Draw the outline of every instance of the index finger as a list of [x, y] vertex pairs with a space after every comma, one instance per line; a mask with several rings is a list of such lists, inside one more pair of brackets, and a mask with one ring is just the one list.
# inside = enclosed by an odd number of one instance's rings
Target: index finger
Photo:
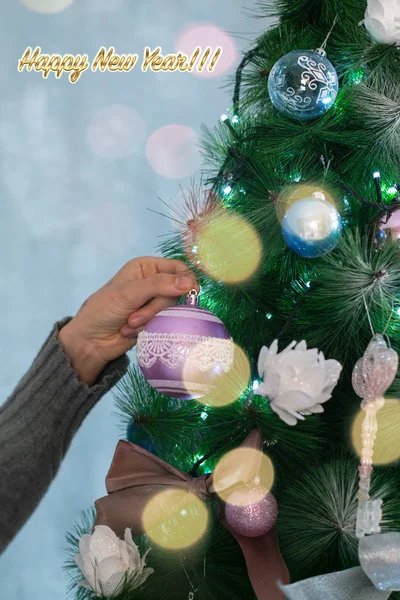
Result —
[[176, 259], [170, 259], [162, 257], [153, 257], [152, 260], [157, 273], [182, 274], [187, 274], [192, 273], [191, 269], [183, 261]]
[[120, 282], [125, 281], [146, 279], [162, 273], [166, 274], [185, 275], [193, 276], [196, 279], [190, 269], [183, 261], [176, 259], [170, 259], [162, 257], [142, 256], [130, 260], [121, 268], [111, 280]]
[[158, 274], [166, 274], [182, 276], [187, 276], [193, 279], [194, 284], [193, 286], [199, 293], [200, 288], [197, 282], [197, 278], [194, 272], [182, 261], [178, 259], [170, 259], [162, 257], [142, 257], [137, 259], [139, 268], [144, 278], [151, 277]]

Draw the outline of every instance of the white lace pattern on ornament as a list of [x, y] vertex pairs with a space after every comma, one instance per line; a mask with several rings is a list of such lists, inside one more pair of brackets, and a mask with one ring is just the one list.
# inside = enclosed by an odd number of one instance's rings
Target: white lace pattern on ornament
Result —
[[158, 361], [172, 369], [181, 367], [186, 360], [199, 369], [204, 372], [208, 371], [218, 365], [224, 372], [228, 372], [232, 365], [234, 354], [234, 345], [232, 339], [223, 339], [205, 336], [170, 333], [155, 333], [144, 331], [138, 335], [137, 358], [139, 365], [145, 368], [150, 368]]

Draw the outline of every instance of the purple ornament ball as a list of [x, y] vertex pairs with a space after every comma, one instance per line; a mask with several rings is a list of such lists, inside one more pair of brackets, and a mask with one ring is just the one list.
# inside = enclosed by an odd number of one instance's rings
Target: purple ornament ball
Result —
[[171, 397], [182, 399], [191, 399], [200, 398], [208, 392], [219, 376], [229, 371], [233, 362], [234, 344], [222, 321], [209, 311], [191, 304], [189, 296], [185, 304], [169, 308], [157, 314], [139, 334], [136, 349], [138, 364], [149, 384], [161, 393]]
[[265, 534], [275, 525], [278, 514], [278, 506], [275, 497], [263, 487], [259, 485], [246, 485], [233, 492], [228, 498], [225, 508], [225, 516], [228, 524], [232, 531], [245, 537], [257, 537]]

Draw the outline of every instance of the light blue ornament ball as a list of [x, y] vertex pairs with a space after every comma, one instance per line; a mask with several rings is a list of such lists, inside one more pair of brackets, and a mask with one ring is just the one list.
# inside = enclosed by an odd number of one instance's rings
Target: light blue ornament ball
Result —
[[269, 75], [268, 82], [268, 88], [270, 99], [277, 110], [288, 117], [301, 120], [310, 120], [320, 117], [334, 104], [339, 88], [337, 74], [334, 67], [326, 57], [324, 52], [306, 50], [304, 51], [292, 51], [285, 55], [275, 63]]
[[285, 242], [289, 248], [299, 255], [306, 258], [315, 258], [323, 255], [333, 250], [339, 241], [342, 229], [341, 217], [336, 209], [331, 203], [327, 201], [322, 193], [316, 192], [312, 197], [301, 199], [292, 204], [287, 211], [282, 221], [282, 234]]

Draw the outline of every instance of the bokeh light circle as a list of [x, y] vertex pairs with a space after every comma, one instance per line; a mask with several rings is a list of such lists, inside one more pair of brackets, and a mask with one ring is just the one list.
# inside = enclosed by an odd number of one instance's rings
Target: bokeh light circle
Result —
[[102, 11], [107, 12], [111, 12], [123, 8], [125, 0], [86, 0], [86, 7], [90, 10]]
[[136, 110], [130, 107], [122, 105], [113, 105], [103, 109], [93, 118], [88, 127], [88, 140], [91, 147], [96, 154], [106, 158], [123, 158], [129, 156], [138, 150], [145, 139], [146, 127], [144, 120]]
[[152, 168], [159, 174], [165, 177], [172, 178], [182, 178], [190, 175], [199, 169], [201, 165], [201, 157], [198, 145], [198, 136], [194, 130], [184, 125], [170, 124], [157, 129], [149, 138], [147, 142], [146, 151], [147, 158]]
[[69, 7], [75, 0], [20, 0], [21, 4], [30, 9], [36, 12], [47, 14], [54, 14], [62, 11]]
[[[385, 399], [385, 405], [376, 413], [378, 428], [374, 445], [373, 454], [373, 464], [378, 465], [390, 464], [400, 459], [400, 437], [399, 433], [400, 423], [400, 401], [396, 399]], [[362, 428], [362, 423], [366, 414], [364, 410], [360, 410], [353, 421], [352, 430], [352, 443], [355, 451], [361, 458], [362, 444], [362, 440], [361, 436]]]
[[269, 457], [262, 452], [253, 448], [239, 447], [229, 452], [222, 457], [215, 468], [213, 474], [213, 485], [215, 492], [219, 495], [222, 500], [226, 502], [231, 495], [234, 486], [241, 486], [243, 483], [252, 484], [257, 477], [257, 485], [269, 492], [274, 482], [274, 468], [272, 462]]
[[198, 245], [198, 252], [201, 268], [212, 278], [228, 283], [234, 283], [246, 280], [254, 274], [258, 268], [262, 257], [262, 245], [259, 235], [251, 225], [240, 215], [226, 211], [219, 214], [208, 224], [204, 228], [200, 233]]
[[289, 208], [297, 201], [312, 197], [315, 192], [321, 192], [324, 194], [326, 201], [335, 207], [339, 211], [338, 201], [335, 199], [334, 192], [328, 187], [324, 185], [322, 189], [320, 184], [306, 183], [308, 184], [301, 184], [291, 185], [286, 188], [279, 194], [279, 198], [276, 204], [276, 211], [279, 222], [282, 223], [282, 221]]
[[172, 550], [178, 550], [187, 548], [198, 542], [207, 530], [209, 519], [208, 509], [201, 499], [188, 491], [183, 489], [172, 488], [163, 491], [155, 495], [147, 504], [143, 512], [142, 519], [144, 530], [149, 537], [159, 546]]
[[259, 485], [248, 484], [243, 486], [232, 492], [229, 496], [229, 504], [236, 507], [248, 507], [259, 503], [263, 501], [267, 496], [270, 493], [269, 490]]
[[[195, 400], [199, 403], [208, 406], [219, 407], [228, 405], [236, 401], [248, 387], [251, 375], [251, 369], [249, 360], [246, 354], [239, 345], [234, 344], [234, 356], [233, 363], [230, 369], [227, 373], [221, 372], [213, 382], [210, 391], [204, 396]], [[188, 383], [188, 387], [191, 380], [191, 374], [190, 361], [186, 361], [183, 367], [183, 381]]]
[[[238, 55], [235, 43], [229, 35], [217, 26], [211, 25], [198, 25], [184, 30], [176, 41], [175, 48], [176, 52], [181, 52], [186, 54], [190, 59], [197, 47], [201, 47], [201, 52], [191, 72], [198, 77], [203, 77], [207, 78], [220, 76], [229, 70], [236, 63]], [[207, 47], [211, 47], [211, 52], [202, 71], [198, 72], [197, 68]], [[222, 47], [222, 52], [217, 61], [213, 71], [209, 71], [208, 67], [212, 58], [218, 47]]]

